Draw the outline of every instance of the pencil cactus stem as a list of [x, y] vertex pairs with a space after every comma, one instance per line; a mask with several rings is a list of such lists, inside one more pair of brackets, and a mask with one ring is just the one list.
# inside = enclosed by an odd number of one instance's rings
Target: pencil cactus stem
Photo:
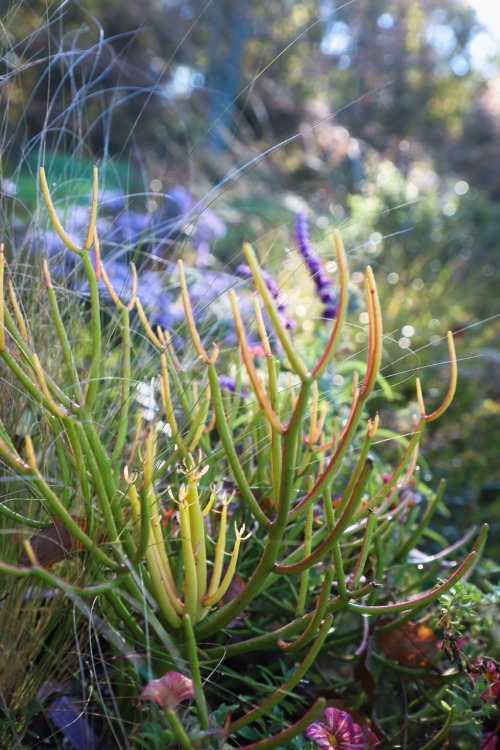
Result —
[[185, 313], [186, 321], [193, 345], [198, 355], [205, 363], [209, 364], [210, 360], [203, 346], [195, 321], [187, 286], [183, 264], [180, 259], [178, 262], [178, 267], [181, 295]]
[[448, 331], [447, 338], [450, 360], [450, 381], [447, 393], [440, 407], [430, 414], [424, 416], [425, 422], [430, 422], [439, 418], [448, 408], [453, 400], [456, 389], [457, 381], [457, 360], [452, 331]]
[[316, 607], [312, 617], [303, 633], [294, 641], [290, 641], [278, 640], [277, 643], [284, 651], [293, 652], [298, 650], [309, 643], [315, 636], [319, 627], [325, 616], [328, 603], [334, 578], [334, 570], [332, 566], [326, 568], [320, 593], [316, 603]]
[[29, 562], [32, 566], [41, 566], [32, 545], [29, 539], [25, 539], [23, 542], [23, 548], [28, 558]]
[[142, 486], [146, 488], [152, 484], [154, 471], [155, 447], [155, 437], [153, 429], [149, 427], [147, 433], [145, 443], [145, 454], [143, 470], [143, 484]]
[[244, 362], [256, 396], [262, 409], [274, 430], [283, 433], [285, 429], [278, 418], [265, 392], [256, 370], [248, 345], [245, 331], [238, 306], [236, 296], [233, 290], [230, 290], [229, 296], [242, 356]]
[[92, 552], [93, 557], [110, 569], [116, 569], [116, 563], [96, 546], [95, 540], [91, 539], [65, 508], [58, 497], [53, 492], [39, 471], [33, 444], [30, 435], [25, 435], [25, 448], [28, 459], [28, 464], [10, 451], [0, 438], [0, 451], [15, 468], [25, 476], [36, 480], [36, 485], [47, 504], [48, 510], [52, 515], [57, 516], [85, 550]]
[[181, 493], [179, 497], [178, 507], [180, 519], [181, 542], [183, 555], [184, 579], [185, 583], [184, 602], [185, 612], [196, 620], [198, 605], [198, 595], [199, 597], [195, 556], [192, 543], [193, 539], [192, 534], [188, 504], [186, 498], [186, 494], [185, 485], [181, 485]]
[[374, 437], [379, 425], [379, 416], [377, 412], [375, 416], [372, 421], [371, 417], [368, 421], [368, 434], [371, 440]]
[[94, 230], [93, 244], [94, 246], [94, 263], [95, 277], [98, 282], [101, 277], [102, 265], [100, 247], [100, 243], [97, 232], [96, 227]]
[[93, 167], [93, 184], [90, 215], [87, 235], [82, 249], [85, 251], [89, 250], [93, 243], [96, 232], [96, 227], [98, 203], [98, 170], [96, 166]]
[[27, 343], [28, 339], [27, 328], [26, 322], [22, 313], [12, 281], [9, 278], [8, 284], [9, 294], [12, 306], [14, 310], [19, 332], [23, 340]]
[[46, 177], [44, 168], [40, 166], [39, 173], [43, 196], [52, 225], [54, 229], [66, 246], [69, 249], [78, 255], [82, 255], [84, 249], [77, 246], [71, 239], [64, 229], [57, 215], [52, 199]]
[[382, 605], [369, 605], [359, 604], [351, 601], [346, 605], [349, 610], [362, 614], [387, 615], [419, 608], [437, 599], [463, 577], [477, 560], [478, 553], [472, 550], [465, 559], [455, 570], [445, 582], [434, 588], [407, 601]]
[[[305, 613], [307, 597], [309, 587], [310, 569], [306, 569], [301, 575], [300, 585], [295, 612], [298, 617]], [[304, 524], [303, 545], [304, 557], [306, 557], [310, 554], [312, 547], [312, 533], [314, 516], [313, 518], [314, 511], [313, 507], [309, 506], [306, 511], [305, 523]]]
[[226, 593], [234, 577], [239, 554], [240, 545], [242, 540], [248, 538], [243, 536], [246, 527], [243, 525], [240, 530], [236, 529], [236, 537], [229, 565], [222, 581], [213, 595], [204, 598], [204, 606], [209, 607], [218, 602]]
[[160, 380], [160, 393], [166, 420], [170, 426], [173, 435], [178, 434], [178, 428], [175, 416], [171, 395], [171, 390], [166, 357], [163, 352], [160, 356], [161, 375]]
[[162, 350], [164, 346], [158, 337], [154, 332], [149, 322], [141, 302], [137, 296], [135, 299], [135, 305], [139, 318], [144, 329], [148, 337], [157, 349]]
[[310, 567], [323, 559], [332, 550], [351, 521], [360, 504], [373, 467], [373, 461], [369, 458], [365, 460], [361, 471], [341, 515], [336, 522], [334, 528], [328, 533], [326, 537], [311, 554], [295, 563], [287, 564], [275, 564], [273, 568], [273, 572], [279, 575], [292, 575], [302, 572], [306, 567]]
[[38, 472], [38, 467], [35, 454], [33, 443], [31, 439], [30, 435], [25, 435], [25, 448], [29, 466], [34, 472]]
[[351, 440], [357, 428], [362, 413], [357, 372], [354, 370], [353, 377], [352, 399], [351, 402], [350, 411], [345, 424], [335, 442], [336, 447], [333, 454], [325, 468], [320, 473], [313, 487], [309, 490], [304, 498], [294, 507], [290, 513], [290, 517], [296, 517], [299, 513], [316, 499], [326, 485], [333, 477], [339, 466], [341, 461], [347, 450]]
[[165, 568], [155, 542], [147, 547], [145, 553], [148, 570], [157, 603], [161, 613], [168, 623], [175, 629], [180, 628], [182, 621], [180, 616], [183, 610], [182, 604], [179, 601], [175, 592], [172, 588]]
[[219, 345], [214, 343], [213, 346], [213, 350], [211, 355], [206, 363], [206, 364], [211, 365], [215, 364], [216, 361], [218, 357], [220, 347], [219, 346]]
[[60, 311], [55, 292], [53, 288], [47, 261], [43, 260], [43, 274], [49, 301], [51, 317], [62, 349], [62, 353], [69, 373], [72, 380], [72, 385], [73, 391], [80, 404], [83, 402], [83, 392], [79, 378], [72, 347], [71, 347]]
[[317, 432], [317, 423], [318, 401], [318, 384], [316, 379], [313, 383], [312, 394], [312, 399], [310, 417], [309, 431], [308, 444], [311, 445], [315, 443], [318, 437]]
[[227, 501], [224, 499], [222, 506], [220, 517], [219, 530], [219, 534], [217, 540], [214, 557], [214, 564], [211, 578], [204, 603], [206, 606], [206, 601], [214, 596], [220, 584], [222, 574], [224, 559], [226, 539], [227, 521]]
[[318, 633], [311, 647], [301, 663], [296, 668], [285, 682], [270, 696], [262, 702], [262, 704], [231, 724], [230, 728], [232, 732], [238, 731], [251, 722], [257, 720], [262, 716], [269, 715], [275, 705], [279, 703], [282, 696], [291, 694], [295, 687], [305, 675], [319, 654], [328, 634], [332, 624], [333, 618], [330, 613], [322, 623]]
[[322, 355], [315, 366], [312, 371], [312, 376], [316, 378], [320, 376], [331, 361], [340, 340], [340, 336], [346, 319], [349, 299], [349, 272], [348, 268], [347, 257], [341, 236], [338, 231], [333, 231], [332, 238], [336, 251], [339, 276], [339, 294], [337, 304], [337, 309], [333, 327], [324, 351]]
[[415, 383], [416, 387], [417, 403], [418, 403], [420, 416], [425, 419], [425, 407], [422, 390], [421, 381], [419, 377], [417, 377]]
[[257, 323], [259, 334], [262, 344], [265, 357], [271, 357], [272, 353], [266, 328], [259, 302], [255, 294], [253, 297], [253, 302]]
[[216, 416], [216, 422], [227, 459], [244, 501], [251, 510], [255, 517], [264, 528], [268, 528], [270, 523], [265, 514], [260, 507], [254, 496], [239, 460], [228, 424], [227, 418], [222, 401], [221, 392], [216, 370], [213, 365], [209, 365], [208, 370], [208, 375], [211, 391], [213, 408]]
[[360, 396], [363, 401], [367, 399], [373, 389], [380, 370], [383, 340], [382, 319], [377, 289], [372, 269], [369, 265], [366, 270], [367, 277], [366, 282], [367, 306], [369, 321], [369, 337], [367, 370], [361, 388]]
[[45, 377], [44, 373], [37, 354], [35, 352], [32, 356], [32, 365], [41, 391], [46, 400], [47, 405], [52, 413], [58, 416], [63, 416], [63, 412], [54, 401], [50, 393]]
[[[132, 262], [130, 266], [132, 281], [132, 287], [130, 297], [128, 303], [124, 304], [119, 298], [105, 270], [104, 264], [100, 263], [99, 266], [100, 270], [100, 274], [103, 280], [107, 290], [114, 304], [118, 309], [130, 311], [133, 308], [136, 301], [137, 287], [137, 271], [135, 266]], [[96, 270], [96, 279], [98, 274]]]
[[253, 275], [256, 286], [265, 306], [268, 315], [290, 363], [292, 368], [302, 381], [308, 382], [311, 377], [296, 350], [288, 334], [283, 325], [271, 295], [263, 278], [257, 258], [253, 249], [249, 243], [243, 243], [243, 252]]
[[205, 528], [203, 514], [200, 505], [197, 482], [199, 478], [203, 475], [204, 471], [200, 473], [194, 470], [187, 474], [187, 488], [186, 501], [188, 509], [190, 526], [191, 543], [195, 565], [197, 585], [197, 597], [198, 601], [196, 614], [199, 619], [203, 607], [202, 600], [206, 593], [207, 581], [207, 566], [206, 549]]
[[6, 349], [5, 329], [5, 314], [4, 283], [4, 273], [6, 262], [4, 252], [4, 245], [2, 242], [0, 245], [0, 352]]
[[354, 568], [350, 585], [350, 590], [356, 590], [358, 587], [370, 552], [372, 539], [376, 526], [378, 520], [377, 515], [374, 511], [368, 510], [365, 532], [358, 557]]

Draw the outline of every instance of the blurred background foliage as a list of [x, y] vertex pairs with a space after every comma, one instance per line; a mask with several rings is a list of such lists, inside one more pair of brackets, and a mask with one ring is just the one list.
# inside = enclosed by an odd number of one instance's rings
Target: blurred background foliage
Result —
[[[129, 207], [155, 214], [159, 195], [182, 185], [223, 218], [228, 230], [211, 249], [210, 261], [215, 270], [235, 269], [243, 237], [253, 241], [290, 295], [292, 310], [300, 284], [282, 252], [294, 247], [293, 224], [296, 211], [307, 209], [316, 248], [326, 259], [331, 253], [327, 235], [334, 226], [342, 229], [351, 257], [353, 287], [368, 259], [381, 285], [387, 340], [384, 374], [404, 399], [398, 417], [383, 416], [396, 431], [409, 431], [408, 406], [414, 398], [414, 375], [421, 374], [430, 405], [439, 398], [447, 379], [445, 332], [454, 330], [460, 361], [460, 386], [451, 414], [434, 426], [425, 443], [425, 456], [435, 475], [448, 478], [447, 503], [461, 512], [453, 515], [448, 532], [484, 518], [500, 531], [500, 464], [497, 458], [500, 421], [500, 386], [498, 229], [500, 214], [500, 55], [476, 58], [487, 36], [466, 0], [315, 0], [129, 0], [85, 1], [11, 0], [0, 21], [2, 212], [5, 238], [15, 245], [36, 212], [36, 165], [43, 160], [55, 184], [85, 194], [90, 165], [99, 159], [105, 187], [126, 193]], [[353, 319], [353, 341], [362, 349], [364, 318]]]

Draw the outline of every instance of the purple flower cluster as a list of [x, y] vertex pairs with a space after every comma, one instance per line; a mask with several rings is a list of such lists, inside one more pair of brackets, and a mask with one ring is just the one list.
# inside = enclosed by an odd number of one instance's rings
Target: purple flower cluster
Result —
[[323, 316], [328, 319], [335, 319], [337, 312], [337, 304], [338, 296], [333, 282], [325, 270], [321, 259], [313, 250], [309, 235], [308, 222], [305, 212], [299, 212], [296, 217], [295, 232], [298, 251], [299, 251], [314, 282], [319, 297], [324, 306], [323, 312]]
[[[276, 303], [276, 308], [286, 329], [290, 330], [294, 328], [295, 324], [293, 320], [289, 315], [287, 311], [286, 296], [281, 291], [274, 277], [263, 270], [261, 270], [261, 274], [268, 289]], [[245, 264], [241, 264], [236, 268], [235, 273], [242, 278], [247, 279], [253, 279], [252, 272], [249, 266]]]
[[[139, 270], [137, 292], [153, 326], [158, 324], [173, 332], [186, 321], [180, 298], [177, 267], [166, 259], [167, 253], [179, 237], [187, 237], [196, 251], [196, 268], [186, 269], [195, 318], [209, 338], [233, 345], [237, 342], [234, 323], [226, 292], [239, 282], [234, 276], [202, 267], [211, 262], [210, 250], [213, 244], [227, 232], [226, 225], [212, 210], [196, 200], [186, 188], [178, 186], [170, 189], [163, 197], [159, 197], [156, 211], [136, 210], [137, 197], [129, 198], [119, 190], [109, 189], [100, 194], [97, 224], [102, 260], [111, 283], [119, 297], [126, 302], [130, 297], [132, 282], [129, 261], [133, 260]], [[88, 295], [88, 285], [81, 272], [81, 259], [74, 253], [69, 251], [55, 231], [30, 228], [23, 236], [29, 249], [48, 257], [53, 279], [64, 279], [65, 286], [75, 290], [84, 296]], [[63, 225], [71, 239], [77, 244], [81, 243], [88, 224], [89, 208], [71, 203], [69, 199], [65, 206], [56, 205]], [[241, 299], [242, 312], [251, 314], [253, 307], [250, 295]], [[98, 285], [104, 299], [110, 296], [101, 278]], [[150, 259], [155, 260], [155, 267], [151, 267]]]
[[[100, 240], [101, 252], [105, 260], [121, 261], [129, 254], [137, 263], [138, 251], [145, 257], [164, 257], [166, 252], [179, 237], [188, 236], [197, 253], [196, 266], [204, 266], [210, 259], [210, 250], [213, 243], [225, 235], [227, 230], [225, 223], [209, 208], [197, 201], [185, 187], [179, 186], [172, 188], [156, 201], [150, 201], [156, 206], [156, 210], [136, 210], [137, 197], [128, 199], [120, 190], [105, 190], [100, 196], [99, 202], [100, 206], [97, 229]], [[29, 246], [50, 256], [64, 256], [64, 268], [67, 273], [77, 261], [76, 255], [67, 252], [62, 241], [54, 231], [50, 230], [42, 234], [30, 232], [28, 239]], [[69, 203], [60, 212], [60, 217], [68, 234], [77, 244], [88, 224], [89, 208]]]

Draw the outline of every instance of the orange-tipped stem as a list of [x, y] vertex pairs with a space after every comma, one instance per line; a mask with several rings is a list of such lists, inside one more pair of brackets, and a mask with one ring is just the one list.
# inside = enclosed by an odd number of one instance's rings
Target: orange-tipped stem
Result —
[[382, 353], [383, 334], [382, 329], [382, 319], [378, 294], [372, 269], [368, 266], [366, 270], [367, 277], [366, 280], [367, 308], [369, 319], [369, 336], [367, 369], [363, 383], [361, 387], [360, 397], [363, 401], [369, 396], [375, 384], [380, 368]]
[[83, 251], [89, 250], [94, 240], [96, 233], [96, 226], [98, 203], [98, 170], [95, 165], [93, 168], [93, 185], [91, 203], [91, 207], [89, 223], [87, 234], [83, 247]]
[[58, 235], [63, 241], [67, 248], [79, 255], [82, 255], [85, 249], [77, 246], [71, 239], [64, 229], [58, 217], [52, 200], [47, 181], [44, 168], [40, 167], [39, 172], [42, 190], [46, 206], [54, 229]]
[[341, 333], [347, 313], [349, 292], [348, 288], [349, 276], [347, 257], [340, 233], [334, 230], [332, 237], [336, 252], [339, 275], [339, 292], [336, 315], [332, 330], [324, 351], [322, 355], [312, 371], [313, 377], [319, 377], [323, 372], [331, 360], [339, 343]]
[[193, 344], [194, 347], [198, 355], [206, 364], [210, 364], [211, 361], [204, 348], [196, 325], [187, 287], [183, 264], [180, 259], [178, 262], [178, 267], [181, 295], [185, 313], [186, 321]]
[[2, 242], [0, 245], [0, 351], [4, 350], [6, 346], [5, 334], [4, 319], [4, 272], [5, 266], [4, 245]]
[[27, 327], [24, 317], [15, 292], [14, 286], [11, 280], [9, 278], [8, 284], [9, 294], [11, 302], [13, 308], [17, 323], [19, 332], [23, 340], [27, 343], [28, 340]]
[[233, 290], [230, 290], [229, 294], [231, 306], [234, 317], [236, 330], [240, 346], [241, 354], [255, 393], [260, 405], [264, 412], [272, 427], [280, 433], [284, 433], [284, 428], [273, 409], [265, 392], [256, 370], [252, 355], [249, 349], [243, 322], [238, 307], [236, 296]]
[[453, 399], [456, 389], [458, 372], [457, 369], [457, 360], [453, 337], [451, 331], [448, 331], [447, 337], [450, 359], [450, 381], [447, 393], [440, 407], [430, 414], [424, 416], [425, 422], [430, 422], [439, 418], [449, 407]]

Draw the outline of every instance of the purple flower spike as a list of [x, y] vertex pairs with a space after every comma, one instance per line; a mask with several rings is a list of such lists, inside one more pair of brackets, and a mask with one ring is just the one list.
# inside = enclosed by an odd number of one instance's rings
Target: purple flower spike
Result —
[[317, 293], [324, 307], [323, 313], [323, 317], [329, 319], [335, 319], [337, 312], [337, 293], [332, 280], [325, 270], [322, 262], [320, 258], [314, 251], [309, 236], [307, 217], [304, 212], [299, 212], [296, 217], [295, 232], [296, 236], [297, 248], [303, 259], [316, 287]]
[[[293, 330], [295, 323], [290, 317], [287, 312], [286, 296], [283, 295], [276, 281], [272, 275], [262, 270], [261, 271], [263, 280], [276, 303], [276, 307], [280, 315], [282, 322], [287, 330]], [[235, 270], [235, 273], [239, 276], [245, 279], [252, 279], [253, 275], [249, 266], [245, 264], [239, 264]]]
[[308, 727], [305, 732], [308, 739], [313, 740], [321, 750], [368, 750], [378, 745], [379, 741], [370, 729], [364, 729], [356, 723], [348, 713], [335, 708], [331, 707], [325, 710], [325, 717], [326, 723], [315, 722]]
[[140, 701], [149, 700], [153, 700], [159, 706], [165, 710], [174, 710], [178, 704], [186, 700], [193, 699], [194, 695], [192, 680], [178, 672], [174, 671], [168, 671], [161, 678], [150, 680], [146, 685], [139, 698]]
[[324, 309], [323, 310], [323, 316], [324, 318], [329, 320], [333, 320], [336, 318], [337, 312], [337, 307], [334, 305], [326, 305]]

